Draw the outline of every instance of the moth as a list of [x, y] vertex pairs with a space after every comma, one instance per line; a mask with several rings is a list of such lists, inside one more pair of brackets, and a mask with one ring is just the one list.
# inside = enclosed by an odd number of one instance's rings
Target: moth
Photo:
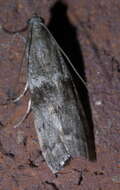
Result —
[[88, 157], [88, 149], [86, 136], [85, 132], [85, 128], [87, 128], [87, 124], [81, 103], [79, 99], [78, 93], [67, 65], [68, 60], [63, 52], [43, 22], [43, 20], [41, 17], [34, 15], [29, 21], [29, 31], [26, 52], [28, 63], [28, 75], [27, 88], [29, 89], [31, 96], [31, 106], [34, 117], [34, 122], [40, 146], [43, 156], [52, 172], [55, 173], [62, 169], [67, 162], [70, 158], [82, 156]]

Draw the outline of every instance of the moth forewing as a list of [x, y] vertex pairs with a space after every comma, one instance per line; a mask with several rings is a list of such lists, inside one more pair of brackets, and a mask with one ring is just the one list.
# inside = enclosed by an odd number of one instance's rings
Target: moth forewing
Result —
[[77, 157], [81, 155], [87, 157], [88, 152], [87, 143], [85, 132], [85, 128], [87, 124], [83, 121], [84, 119], [83, 112], [81, 104], [79, 100], [78, 94], [70, 73], [68, 69], [65, 61], [55, 40], [50, 34], [43, 23], [40, 17], [35, 16], [29, 21], [30, 31], [30, 41], [28, 49], [28, 81], [30, 92], [31, 92], [32, 108], [34, 115], [35, 122], [35, 126], [37, 133], [38, 138], [43, 155], [48, 165], [54, 174], [55, 173], [62, 169], [66, 162], [71, 157]]

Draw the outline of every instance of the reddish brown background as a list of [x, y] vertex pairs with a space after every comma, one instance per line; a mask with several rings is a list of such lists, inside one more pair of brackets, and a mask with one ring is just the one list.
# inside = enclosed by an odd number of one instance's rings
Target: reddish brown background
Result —
[[[0, 0], [0, 85], [0, 137], [0, 190], [65, 190], [69, 189], [74, 190], [120, 190], [120, 131], [119, 126], [120, 120], [119, 95], [120, 87], [119, 83], [120, 79], [120, 21], [120, 2], [113, 0], [66, 0], [62, 1], [48, 0]], [[35, 130], [32, 115], [31, 113], [27, 119], [19, 128], [14, 129], [13, 125], [18, 122], [25, 112], [27, 105], [28, 97], [23, 98], [20, 102], [15, 105], [11, 104], [7, 105], [2, 105], [6, 100], [10, 96], [14, 93], [22, 90], [25, 83], [25, 65], [22, 66], [21, 79], [18, 83], [18, 77], [21, 66], [21, 60], [24, 50], [25, 39], [27, 35], [27, 31], [22, 33], [10, 34], [5, 33], [2, 29], [2, 25], [10, 31], [18, 31], [26, 26], [26, 21], [32, 16], [34, 12], [43, 17], [49, 28], [68, 55], [78, 70], [81, 68], [81, 74], [86, 76], [86, 80], [88, 85], [88, 98], [82, 90], [80, 92], [84, 94], [83, 101], [87, 98], [91, 111], [94, 128], [95, 145], [97, 158], [96, 161], [89, 161], [82, 157], [74, 159], [56, 176], [52, 174], [42, 157]], [[92, 128], [89, 132], [94, 141]], [[84, 102], [87, 114], [87, 104]], [[6, 125], [3, 128], [2, 124]], [[17, 86], [17, 91], [15, 90]]]

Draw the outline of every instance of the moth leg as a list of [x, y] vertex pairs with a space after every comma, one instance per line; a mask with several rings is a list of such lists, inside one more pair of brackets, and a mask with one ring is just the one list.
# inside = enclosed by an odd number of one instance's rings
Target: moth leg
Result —
[[0, 104], [1, 105], [6, 105], [10, 103], [16, 103], [17, 102], [24, 96], [28, 89], [28, 82], [27, 82], [23, 91], [18, 97], [14, 99], [9, 101], [9, 100], [8, 98], [7, 102]]
[[27, 111], [26, 112], [22, 119], [13, 127], [16, 128], [20, 126], [18, 125], [21, 125], [28, 116], [31, 110], [31, 98], [28, 103]]
[[28, 80], [23, 91], [17, 98], [13, 100], [14, 103], [18, 102], [25, 94], [27, 92], [28, 88]]

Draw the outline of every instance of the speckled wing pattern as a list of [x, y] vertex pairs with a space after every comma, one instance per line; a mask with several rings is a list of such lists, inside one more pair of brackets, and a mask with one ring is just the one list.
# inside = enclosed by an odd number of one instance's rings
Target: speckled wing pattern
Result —
[[54, 39], [50, 34], [44, 25], [40, 17], [34, 16], [29, 22], [29, 42], [27, 46], [28, 54], [28, 81], [29, 87], [31, 94], [32, 105], [32, 109], [34, 116], [35, 126], [41, 149], [44, 157], [50, 169], [55, 173], [62, 169], [66, 162], [72, 157], [77, 157], [81, 155], [87, 157], [88, 152], [86, 138], [84, 128], [83, 115], [81, 110], [82, 108], [78, 96], [77, 92], [70, 73], [68, 69], [61, 53]]

